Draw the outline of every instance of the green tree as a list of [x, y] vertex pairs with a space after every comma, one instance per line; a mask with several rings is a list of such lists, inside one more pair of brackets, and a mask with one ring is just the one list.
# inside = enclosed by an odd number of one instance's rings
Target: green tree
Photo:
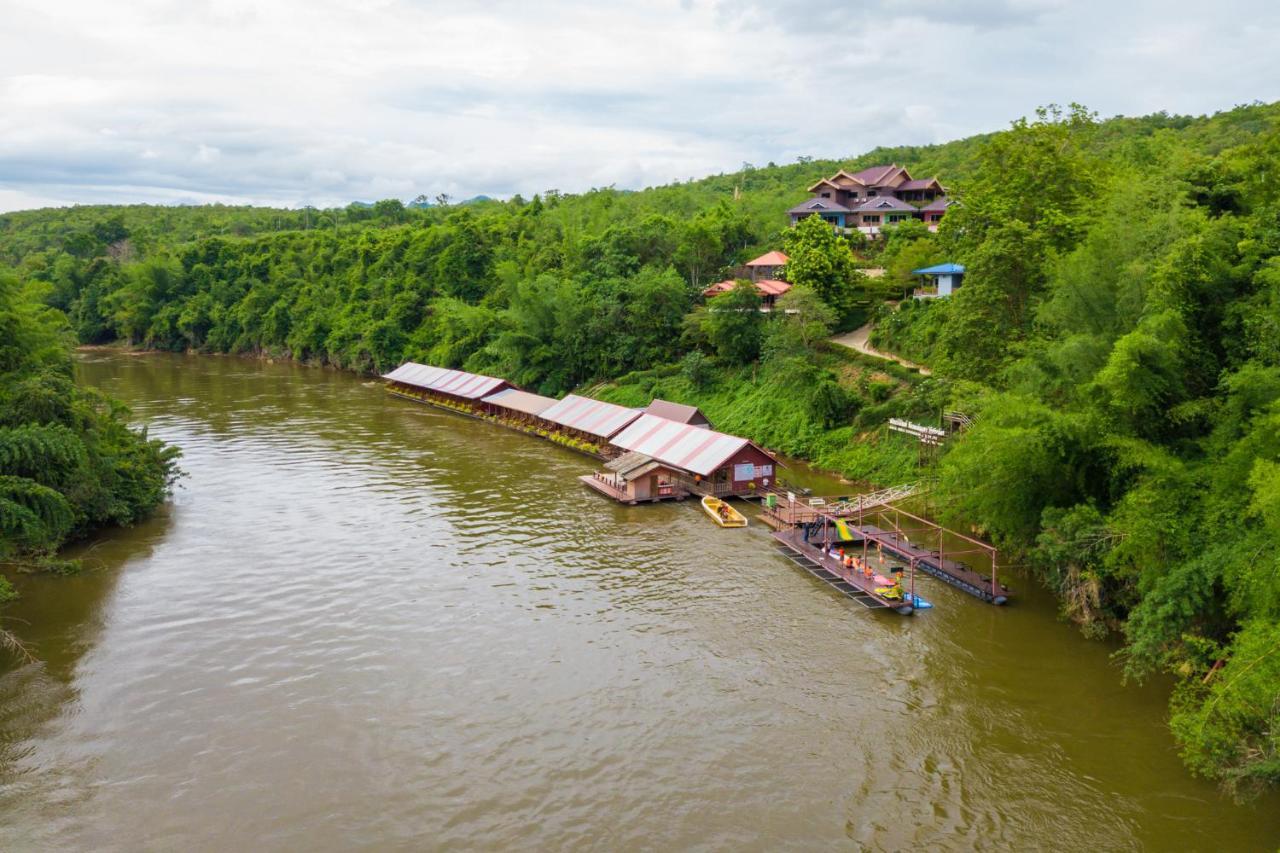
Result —
[[818, 217], [811, 216], [803, 219], [785, 238], [785, 251], [789, 258], [785, 272], [786, 280], [798, 287], [808, 288], [836, 312], [838, 325], [843, 328], [857, 315], [860, 301], [864, 298], [865, 277], [857, 268], [856, 261], [846, 241], [836, 234], [830, 226]]
[[711, 298], [702, 317], [702, 325], [707, 338], [719, 356], [728, 362], [738, 364], [754, 361], [760, 355], [764, 318], [760, 311], [761, 299], [754, 286], [749, 281], [739, 281], [731, 290]]

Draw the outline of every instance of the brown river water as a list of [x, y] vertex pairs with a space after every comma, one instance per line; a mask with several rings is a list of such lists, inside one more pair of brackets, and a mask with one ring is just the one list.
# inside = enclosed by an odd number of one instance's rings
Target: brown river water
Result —
[[551, 444], [389, 396], [374, 382], [332, 371], [235, 359], [84, 353], [80, 377], [129, 403], [138, 422], [184, 449], [186, 476], [168, 508], [151, 521], [79, 550], [89, 571], [75, 577], [22, 577], [22, 601], [5, 612], [5, 625], [30, 642], [39, 664], [0, 663], [0, 849], [171, 850], [523, 849], [843, 849], [1274, 850], [1280, 839], [1280, 798], [1239, 807], [1184, 772], [1164, 723], [1167, 684], [1123, 687], [1109, 647], [1056, 620], [1051, 599], [1016, 576], [1014, 605], [997, 609], [923, 578], [919, 590], [937, 606], [911, 617], [862, 611], [774, 554], [764, 526], [720, 531], [692, 503], [618, 507], [575, 482], [593, 461]]

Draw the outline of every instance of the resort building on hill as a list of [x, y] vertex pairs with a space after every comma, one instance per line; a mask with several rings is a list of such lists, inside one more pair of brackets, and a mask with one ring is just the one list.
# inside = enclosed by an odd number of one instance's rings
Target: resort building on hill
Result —
[[717, 282], [703, 289], [702, 296], [710, 298], [733, 289], [739, 278], [753, 283], [762, 300], [761, 311], [772, 311], [778, 298], [791, 289], [792, 285], [781, 278], [789, 258], [783, 252], [772, 251], [750, 261], [733, 271], [737, 277]]
[[950, 296], [962, 284], [965, 271], [965, 266], [954, 263], [944, 263], [938, 265], [911, 270], [913, 275], [921, 276], [925, 282], [925, 286], [916, 289], [913, 295], [915, 299], [924, 299], [946, 297]]
[[922, 221], [932, 230], [936, 230], [952, 201], [946, 197], [946, 190], [936, 177], [915, 180], [904, 167], [892, 164], [872, 167], [853, 173], [841, 170], [829, 178], [824, 178], [807, 189], [814, 197], [788, 210], [793, 226], [806, 217], [817, 215], [845, 234], [856, 230], [870, 237], [878, 236], [883, 228], [911, 219]]

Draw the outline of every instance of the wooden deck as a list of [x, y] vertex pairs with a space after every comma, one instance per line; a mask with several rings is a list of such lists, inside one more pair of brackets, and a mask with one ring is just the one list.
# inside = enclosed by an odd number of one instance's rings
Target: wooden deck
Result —
[[[867, 541], [869, 545], [986, 602], [999, 605], [1005, 604], [1011, 595], [1009, 589], [998, 582], [996, 575], [997, 550], [992, 546], [955, 531], [948, 530], [933, 522], [902, 509], [893, 502], [915, 487], [908, 485], [852, 498], [824, 498], [778, 502], [774, 507], [764, 506], [760, 519], [782, 532], [794, 529], [814, 529], [840, 518], [857, 542]], [[990, 561], [991, 573], [982, 573], [950, 557], [962, 554], [977, 554]], [[943, 550], [947, 540], [960, 540], [960, 548]], [[873, 520], [888, 525], [888, 529], [875, 525]], [[933, 548], [923, 546], [926, 542], [937, 546]]]
[[658, 494], [645, 498], [636, 499], [631, 497], [611, 476], [599, 473], [578, 476], [579, 481], [596, 491], [621, 503], [632, 505], [670, 500], [683, 500], [688, 497], [688, 492], [678, 487], [673, 487], [670, 491], [664, 490]]
[[822, 515], [841, 518], [853, 518], [869, 510], [888, 505], [920, 493], [924, 487], [919, 483], [906, 484], [869, 493], [847, 496], [798, 497], [792, 502], [782, 490], [773, 490], [778, 499], [774, 507], [764, 506], [761, 517], [766, 523], [778, 530], [818, 521]]
[[[906, 601], [886, 598], [876, 592], [878, 584], [875, 580], [866, 578], [863, 574], [847, 569], [836, 560], [822, 553], [820, 549], [805, 541], [802, 529], [794, 528], [775, 532], [772, 536], [780, 547], [780, 551], [795, 564], [816, 578], [869, 609], [891, 609], [902, 615], [910, 615], [915, 608]], [[884, 574], [892, 569], [886, 561], [878, 560], [873, 563], [879, 573]], [[913, 580], [909, 580], [905, 583], [908, 600], [913, 594]]]

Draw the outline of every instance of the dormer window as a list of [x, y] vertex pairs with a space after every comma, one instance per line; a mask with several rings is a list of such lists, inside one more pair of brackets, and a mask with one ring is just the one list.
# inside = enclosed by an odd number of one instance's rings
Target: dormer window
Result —
[[830, 198], [830, 193], [826, 192], [820, 194], [822, 198]]

